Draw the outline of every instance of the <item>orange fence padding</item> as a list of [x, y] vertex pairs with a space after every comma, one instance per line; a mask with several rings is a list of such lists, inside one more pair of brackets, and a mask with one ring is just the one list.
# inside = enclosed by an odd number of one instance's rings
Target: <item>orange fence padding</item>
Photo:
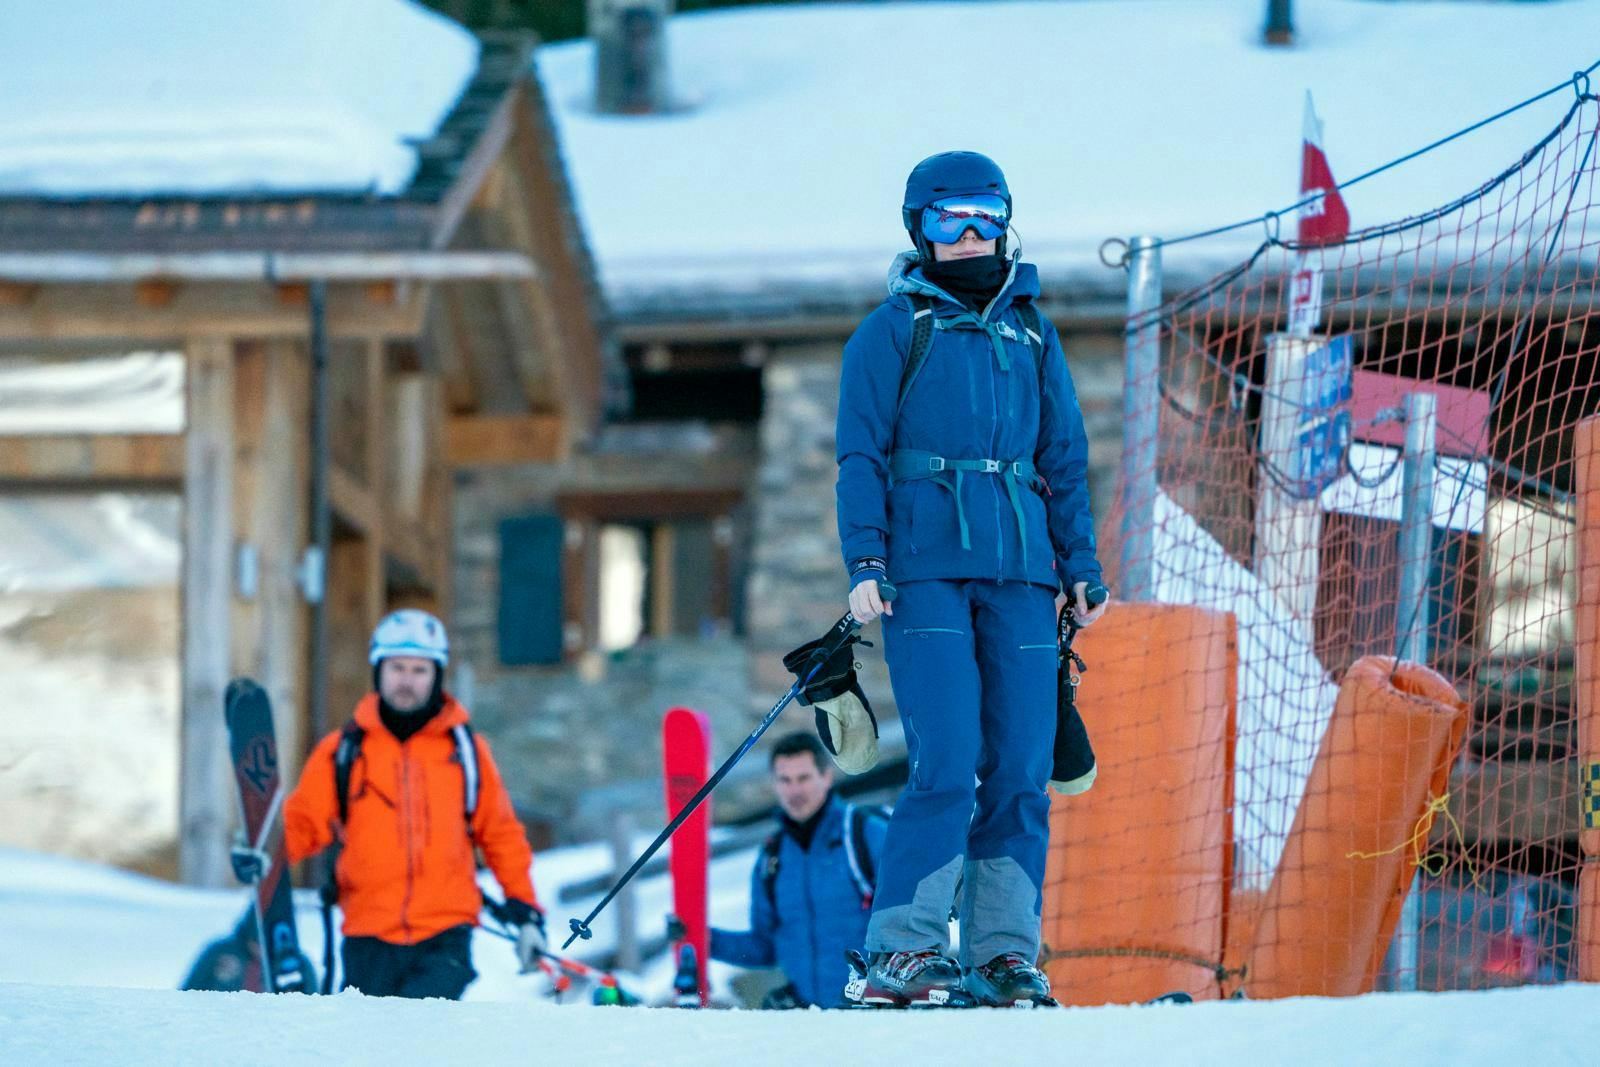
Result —
[[1182, 989], [1198, 998], [1215, 999], [1224, 944], [1230, 861], [1233, 719], [1238, 666], [1233, 615], [1185, 606], [1117, 603], [1099, 623], [1079, 635], [1074, 646], [1088, 664], [1078, 698], [1097, 756], [1098, 776], [1090, 792], [1076, 797], [1054, 796], [1043, 908], [1044, 965], [1059, 1000], [1074, 1004], [1135, 1002]]
[[1418, 851], [1426, 852], [1430, 805], [1446, 797], [1450, 769], [1468, 720], [1468, 705], [1445, 679], [1426, 667], [1370, 655], [1357, 660], [1345, 674], [1330, 722], [1257, 923], [1244, 987], [1253, 999], [1305, 995], [1352, 995], [1371, 990], [1417, 866]]

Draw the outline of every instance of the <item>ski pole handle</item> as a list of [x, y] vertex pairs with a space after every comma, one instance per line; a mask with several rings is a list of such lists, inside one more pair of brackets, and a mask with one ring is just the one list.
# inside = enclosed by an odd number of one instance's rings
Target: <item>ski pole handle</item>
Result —
[[[1070, 597], [1064, 606], [1061, 616], [1061, 636], [1068, 637], [1083, 628], [1078, 622], [1076, 616], [1075, 597]], [[1107, 587], [1097, 581], [1088, 585], [1085, 590], [1084, 599], [1091, 611], [1106, 602], [1110, 595]]]

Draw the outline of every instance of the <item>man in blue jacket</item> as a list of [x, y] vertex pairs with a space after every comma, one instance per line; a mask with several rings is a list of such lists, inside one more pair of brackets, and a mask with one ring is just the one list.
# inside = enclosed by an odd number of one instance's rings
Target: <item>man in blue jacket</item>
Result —
[[[945, 152], [920, 162], [908, 178], [902, 218], [917, 250], [898, 256], [889, 274], [889, 296], [860, 326], [844, 348], [837, 430], [837, 514], [853, 614], [864, 623], [884, 615], [885, 652], [908, 746], [910, 777], [890, 823], [866, 940], [868, 970], [850, 985], [849, 999], [883, 1005], [1051, 1003], [1048, 979], [1037, 969], [1056, 700], [1056, 595], [1070, 590], [1080, 625], [1092, 624], [1104, 610], [1087, 605], [1086, 588], [1101, 581], [1086, 479], [1088, 449], [1082, 418], [1058, 335], [1032, 303], [1039, 295], [1037, 271], [1005, 250], [1013, 200], [996, 163], [975, 152]], [[948, 919], [959, 884], [960, 960], [950, 957]], [[898, 599], [886, 604], [880, 586], [887, 577], [898, 587]]]
[[753, 872], [749, 932], [711, 929], [711, 958], [747, 967], [781, 967], [789, 983], [766, 998], [765, 1007], [839, 1006], [848, 974], [846, 952], [861, 946], [867, 930], [874, 863], [881, 853], [887, 821], [876, 810], [849, 805], [832, 795], [833, 770], [816, 735], [804, 730], [784, 737], [773, 748], [771, 758], [772, 781], [780, 806], [780, 827], [762, 848]]

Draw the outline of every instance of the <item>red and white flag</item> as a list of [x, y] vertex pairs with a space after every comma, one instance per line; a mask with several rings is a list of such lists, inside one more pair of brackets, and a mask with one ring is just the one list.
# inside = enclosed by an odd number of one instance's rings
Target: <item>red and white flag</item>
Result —
[[[1297, 240], [1303, 246], [1321, 246], [1340, 243], [1348, 235], [1350, 220], [1348, 209], [1339, 191], [1322, 144], [1322, 124], [1315, 114], [1311, 94], [1308, 90], [1305, 98], [1304, 131], [1301, 160], [1300, 200], [1321, 194], [1298, 210]], [[1302, 249], [1292, 283], [1290, 301], [1290, 334], [1307, 338], [1316, 331], [1321, 319], [1322, 285], [1321, 252]]]

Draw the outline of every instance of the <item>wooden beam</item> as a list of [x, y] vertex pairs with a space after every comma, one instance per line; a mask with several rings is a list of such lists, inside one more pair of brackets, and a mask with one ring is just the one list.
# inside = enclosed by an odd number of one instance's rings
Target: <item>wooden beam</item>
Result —
[[390, 435], [392, 446], [388, 500], [396, 517], [406, 521], [418, 521], [423, 515], [423, 495], [426, 488], [431, 422], [439, 417], [433, 382], [428, 376], [418, 373], [403, 373], [396, 376], [393, 385], [392, 431]]
[[36, 284], [5, 282], [0, 282], [0, 307], [18, 308], [28, 306], [38, 294], [40, 286]]
[[558, 463], [566, 454], [565, 425], [561, 416], [535, 414], [531, 415], [502, 415], [456, 416], [449, 420], [446, 454], [451, 467], [509, 465], [529, 463]]
[[162, 278], [140, 279], [134, 286], [136, 303], [145, 308], [166, 308], [171, 306], [180, 288], [180, 284], [170, 279]]
[[[145, 341], [169, 343], [187, 336], [214, 336], [303, 339], [307, 332], [305, 307], [283, 302], [278, 286], [263, 284], [194, 284], [184, 285], [165, 307], [141, 306], [134, 285], [50, 285], [41, 287], [28, 303], [13, 305], [0, 300], [0, 342], [35, 344], [54, 342]], [[328, 320], [329, 337], [415, 337], [422, 327], [422, 286], [407, 300], [389, 306], [370, 304], [358, 290], [335, 286], [330, 293]]]
[[0, 481], [11, 483], [75, 483], [177, 486], [183, 479], [185, 447], [184, 436], [177, 434], [58, 434], [0, 436]]
[[[583, 239], [571, 190], [556, 147], [558, 139], [537, 79], [523, 79], [517, 101], [518, 115], [507, 148], [507, 156], [514, 164], [507, 175], [518, 180], [508, 184], [508, 197], [517, 195], [519, 209], [508, 213], [508, 218], [522, 220], [521, 247], [541, 269], [536, 284], [523, 286], [533, 301], [536, 290], [548, 300], [553, 317], [547, 322], [558, 338], [545, 357], [553, 362], [562, 400], [560, 409], [569, 419], [569, 434], [577, 440], [587, 439], [597, 425], [601, 413], [604, 349], [600, 319], [602, 312], [593, 262]], [[536, 313], [544, 313], [536, 302]]]
[[521, 90], [515, 82], [502, 96], [451, 185], [440, 201], [431, 241], [434, 248], [441, 249], [448, 245], [463, 217], [492, 173], [498, 173], [500, 169], [495, 166], [514, 127], [516, 99]]
[[651, 599], [651, 617], [647, 623], [651, 635], [657, 639], [673, 636], [676, 592], [676, 530], [670, 523], [658, 523], [651, 531], [650, 564]]
[[418, 250], [312, 253], [244, 251], [176, 253], [92, 252], [0, 252], [0, 279], [19, 282], [94, 283], [140, 282], [156, 278], [165, 281], [356, 281], [405, 279], [423, 281], [537, 277], [539, 272], [531, 260], [521, 252], [493, 250]]
[[221, 887], [233, 882], [228, 860], [229, 832], [235, 806], [232, 770], [222, 712], [229, 669], [233, 545], [232, 534], [233, 345], [222, 339], [203, 339], [187, 343], [187, 406], [183, 522], [183, 692], [181, 738], [179, 867], [181, 879], [190, 884]]
[[255, 589], [236, 591], [234, 614], [233, 672], [257, 678], [273, 700], [280, 752], [280, 765], [291, 778], [310, 744], [306, 693], [309, 614], [299, 586], [299, 568], [308, 536], [309, 437], [305, 430], [309, 414], [309, 367], [303, 347], [290, 341], [242, 345], [236, 366], [235, 521], [240, 547], [254, 557]]
[[365, 535], [378, 528], [382, 520], [382, 513], [376, 497], [358, 478], [337, 464], [330, 464], [328, 472], [328, 493], [331, 506], [337, 517], [352, 528]]
[[362, 357], [367, 397], [365, 436], [367, 487], [377, 511], [377, 519], [367, 530], [367, 599], [368, 615], [374, 622], [387, 611], [385, 555], [388, 520], [384, 504], [390, 497], [388, 421], [391, 401], [388, 389], [387, 359], [381, 339], [368, 339]]

